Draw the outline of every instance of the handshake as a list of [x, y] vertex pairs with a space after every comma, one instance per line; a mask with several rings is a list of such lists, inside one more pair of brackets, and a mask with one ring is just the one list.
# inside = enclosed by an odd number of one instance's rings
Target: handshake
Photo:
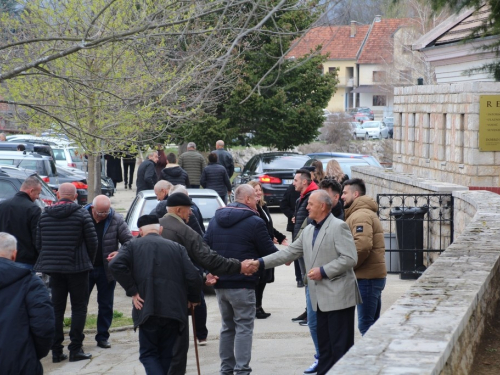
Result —
[[[252, 275], [259, 270], [260, 264], [258, 260], [257, 260], [248, 259], [241, 262], [241, 268], [240, 273], [241, 273], [247, 276], [251, 276]], [[205, 284], [209, 286], [211, 286], [215, 285], [218, 279], [218, 276], [211, 274], [207, 274]]]
[[260, 264], [258, 260], [254, 260], [248, 259], [241, 262], [241, 269], [240, 273], [241, 273], [247, 276], [250, 276], [259, 270], [259, 268]]

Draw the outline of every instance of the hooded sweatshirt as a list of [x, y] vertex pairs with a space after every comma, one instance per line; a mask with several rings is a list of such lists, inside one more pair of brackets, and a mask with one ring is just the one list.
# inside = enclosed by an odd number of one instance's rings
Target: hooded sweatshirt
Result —
[[37, 233], [37, 247], [41, 253], [35, 266], [35, 270], [40, 272], [49, 273], [53, 272], [60, 273], [76, 273], [86, 271], [93, 269], [93, 262], [97, 251], [98, 243], [96, 231], [89, 212], [72, 201], [66, 199], [62, 199], [54, 205], [46, 207], [40, 218]]
[[[256, 259], [273, 253], [279, 250], [274, 245], [269, 235], [264, 221], [258, 216], [258, 212], [243, 204], [236, 202], [217, 210], [209, 225], [204, 237], [208, 245], [220, 255], [229, 258], [234, 258], [242, 261], [248, 259]], [[221, 275], [214, 287], [230, 289], [242, 288], [255, 289], [259, 277], [257, 273], [249, 277], [238, 273], [238, 275]]]
[[385, 260], [385, 245], [383, 229], [380, 221], [377, 215], [378, 205], [371, 197], [365, 195], [355, 199], [349, 208], [345, 209], [345, 221], [349, 226], [355, 241], [358, 257], [358, 261], [354, 269], [357, 279], [373, 279], [384, 278], [387, 274]]

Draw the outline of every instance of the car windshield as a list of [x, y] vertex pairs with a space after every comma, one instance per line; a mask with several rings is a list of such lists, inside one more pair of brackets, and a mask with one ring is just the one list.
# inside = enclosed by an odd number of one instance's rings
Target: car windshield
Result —
[[290, 170], [300, 169], [310, 158], [304, 155], [292, 155], [284, 156], [278, 155], [280, 156], [267, 156], [263, 157], [262, 161], [263, 165], [263, 171], [270, 170], [283, 170], [292, 169]]
[[363, 123], [363, 128], [376, 128], [381, 126], [381, 124], [380, 122], [368, 121]]
[[191, 196], [192, 200], [199, 208], [203, 219], [210, 219], [214, 216], [217, 209], [221, 207], [217, 197], [211, 196], [202, 196], [198, 197], [194, 196]]

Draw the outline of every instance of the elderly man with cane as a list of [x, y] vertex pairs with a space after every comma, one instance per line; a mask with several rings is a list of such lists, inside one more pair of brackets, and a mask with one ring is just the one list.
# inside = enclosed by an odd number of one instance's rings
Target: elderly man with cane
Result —
[[184, 247], [172, 241], [164, 239], [160, 235], [162, 229], [156, 215], [144, 215], [139, 218], [138, 225], [141, 237], [125, 244], [114, 258], [110, 260], [109, 266], [115, 278], [125, 290], [127, 295], [132, 297], [133, 303], [132, 317], [134, 321], [134, 328], [139, 327], [140, 361], [144, 366], [147, 374], [161, 374], [166, 375], [169, 371], [173, 350], [179, 331], [185, 329], [188, 323], [186, 307], [190, 308], [199, 303], [202, 283], [198, 271], [191, 262]]

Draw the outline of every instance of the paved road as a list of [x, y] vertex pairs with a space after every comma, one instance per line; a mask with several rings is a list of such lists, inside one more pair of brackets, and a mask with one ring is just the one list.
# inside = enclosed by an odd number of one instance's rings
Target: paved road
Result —
[[[307, 327], [292, 323], [290, 319], [302, 313], [305, 307], [304, 289], [296, 287], [293, 267], [280, 266], [276, 269], [275, 282], [267, 286], [264, 295], [263, 308], [272, 314], [268, 319], [255, 321], [251, 366], [255, 375], [291, 375], [300, 374], [312, 363], [314, 351]], [[103, 349], [96, 347], [93, 334], [87, 334], [84, 343], [84, 350], [93, 354], [93, 358], [89, 361], [70, 363], [66, 361], [58, 364], [52, 364], [50, 355], [42, 361], [46, 374], [115, 374], [119, 375], [146, 374], [139, 360], [137, 333], [131, 330], [120, 332], [113, 332], [110, 338], [112, 349]], [[207, 324], [209, 333], [207, 346], [198, 348], [202, 375], [218, 374], [219, 367], [218, 342], [220, 323], [220, 316], [215, 296], [207, 296], [208, 319]], [[387, 285], [383, 295], [383, 303], [382, 310], [384, 311], [412, 285], [412, 281], [401, 280], [395, 275], [389, 275]], [[112, 205], [120, 212], [125, 213], [136, 193], [123, 190], [121, 183], [118, 192], [112, 199]], [[115, 309], [127, 315], [131, 314], [131, 301], [118, 285], [115, 294]], [[285, 234], [286, 219], [278, 210], [273, 210], [272, 215], [276, 228]], [[197, 374], [194, 348], [192, 338], [188, 359], [187, 374]], [[96, 294], [94, 291], [89, 306], [89, 313], [97, 313]], [[356, 331], [356, 341], [362, 338]]]

